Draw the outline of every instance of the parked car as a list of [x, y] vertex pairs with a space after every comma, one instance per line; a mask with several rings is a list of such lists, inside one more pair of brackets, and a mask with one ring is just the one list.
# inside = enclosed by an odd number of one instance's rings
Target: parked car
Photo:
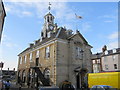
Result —
[[111, 87], [113, 86], [104, 85], [96, 85], [92, 86], [93, 87], [89, 90], [116, 90]]

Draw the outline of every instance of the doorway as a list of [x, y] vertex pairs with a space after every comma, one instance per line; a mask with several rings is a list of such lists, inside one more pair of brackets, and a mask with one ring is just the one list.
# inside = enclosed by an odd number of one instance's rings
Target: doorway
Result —
[[77, 88], [80, 88], [80, 76], [79, 72], [76, 76], [76, 84]]
[[39, 64], [39, 58], [36, 58], [36, 62], [35, 65], [38, 66]]

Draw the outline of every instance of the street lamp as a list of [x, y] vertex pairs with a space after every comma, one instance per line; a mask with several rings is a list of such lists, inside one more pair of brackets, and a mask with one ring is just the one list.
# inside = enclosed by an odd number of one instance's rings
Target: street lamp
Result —
[[82, 79], [83, 81], [82, 76], [82, 71], [84, 70], [82, 70], [84, 66], [83, 67], [83, 55], [84, 51], [81, 49], [79, 52], [79, 56], [80, 54], [79, 58], [82, 60], [81, 63], [82, 63], [81, 66], [78, 67], [74, 69], [74, 70], [76, 77], [76, 86], [77, 88], [81, 88], [82, 86]]
[[84, 51], [81, 49], [80, 51], [82, 59], [82, 69], [84, 67], [83, 64], [83, 55]]
[[80, 53], [81, 53], [82, 61], [82, 67], [80, 71], [81, 75], [81, 80], [80, 78], [81, 82], [81, 87], [79, 88], [85, 88], [86, 87], [84, 79], [86, 74], [88, 71], [85, 67], [84, 64], [85, 63], [84, 60], [84, 50], [81, 50]]

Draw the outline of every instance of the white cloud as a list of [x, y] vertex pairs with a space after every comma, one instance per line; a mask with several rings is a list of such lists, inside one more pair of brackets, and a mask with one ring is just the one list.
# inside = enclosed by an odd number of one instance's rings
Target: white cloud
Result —
[[32, 4], [28, 3], [22, 3], [24, 4], [20, 3], [14, 3], [16, 2], [12, 3], [5, 3], [5, 8], [6, 12], [11, 14], [19, 16], [19, 17], [32, 16], [32, 13], [28, 10], [25, 9]]
[[118, 48], [118, 41], [113, 41], [115, 42], [112, 42], [107, 45], [108, 49]]
[[56, 10], [55, 15], [55, 17], [59, 19], [63, 18], [69, 20], [69, 19], [73, 19], [74, 15], [75, 16], [73, 12], [67, 5], [68, 4], [61, 2], [63, 3], [58, 2], [60, 3], [52, 3], [52, 7], [55, 12]]
[[98, 18], [102, 20], [104, 20], [105, 23], [111, 23], [118, 20], [118, 15], [117, 17], [118, 13], [115, 11], [112, 12], [116, 14], [115, 15], [113, 14], [100, 16]]
[[22, 14], [25, 16], [31, 16], [32, 14], [32, 13], [27, 11], [23, 11]]
[[[19, 16], [19, 17], [32, 16], [34, 15], [41, 19], [42, 17], [42, 20], [44, 16], [47, 12], [48, 14], [48, 2], [31, 2], [33, 3], [29, 2], [19, 2], [21, 3], [16, 2], [12, 2], [10, 3], [6, 3], [5, 6], [7, 13], [9, 13]], [[51, 7], [51, 14], [52, 12], [58, 22], [61, 24], [65, 23], [63, 22], [65, 21], [69, 23], [71, 22], [75, 22], [72, 20], [75, 19], [75, 12], [68, 7], [66, 2], [51, 2], [52, 6]], [[31, 11], [28, 11], [32, 9], [36, 9], [32, 12], [29, 12]], [[79, 12], [80, 16], [82, 12]]]
[[10, 41], [11, 39], [11, 38], [4, 34], [3, 33], [1, 40], [1, 44], [2, 44], [7, 41]]
[[107, 37], [110, 39], [117, 39], [118, 37], [118, 32], [115, 32], [113, 33]]
[[113, 15], [104, 15], [103, 18], [105, 18], [116, 19], [117, 17]]
[[6, 13], [7, 12], [11, 12], [12, 8], [12, 6], [10, 5], [6, 5], [5, 8]]
[[10, 48], [17, 47], [19, 45], [12, 43], [6, 43], [4, 44], [5, 46]]
[[104, 45], [108, 46], [107, 47], [107, 50], [114, 49], [114, 48], [118, 48], [118, 41], [112, 41], [114, 42], [109, 42], [107, 45], [107, 43], [101, 46], [97, 48], [93, 48], [92, 51], [92, 53], [102, 52], [102, 49]]
[[116, 32], [118, 31], [114, 32], [108, 36], [109, 42], [107, 45], [108, 49], [118, 48], [118, 32]]
[[114, 21], [111, 20], [107, 20], [103, 22], [110, 23]]
[[93, 48], [92, 51], [93, 54], [98, 52], [98, 53], [102, 52], [102, 48], [103, 46], [99, 48]]
[[[16, 68], [17, 66], [17, 62], [15, 58], [17, 57], [16, 53], [17, 50], [20, 49], [18, 45], [11, 40], [13, 39], [8, 36], [4, 34], [3, 35], [2, 40], [0, 46], [0, 63], [1, 61], [5, 63], [4, 66], [3, 70], [4, 69], [8, 69], [7, 68], [13, 69], [13, 67]], [[16, 56], [14, 56], [15, 54]], [[9, 53], [11, 54], [8, 54]]]
[[[111, 34], [107, 36], [109, 37], [104, 38], [109, 42], [107, 42], [101, 46], [97, 48], [95, 48], [93, 49], [93, 53], [102, 52], [102, 49], [104, 45], [106, 45], [108, 50], [116, 48], [118, 48], [118, 32], [116, 32], [118, 31], [114, 32]], [[103, 36], [102, 35], [102, 37], [103, 37]]]
[[82, 31], [85, 32], [90, 31], [91, 30], [91, 26], [89, 22], [84, 22], [86, 23], [82, 23]]
[[[52, 6], [51, 7], [51, 13], [53, 13], [53, 14], [58, 21], [59, 19], [59, 22], [63, 21], [64, 22], [65, 21], [69, 21], [73, 19], [74, 18], [75, 18], [74, 12], [67, 6], [67, 3], [63, 2], [51, 2]], [[37, 14], [39, 18], [43, 18], [44, 15], [48, 13], [48, 1], [47, 3], [45, 2], [41, 2], [39, 3], [34, 3], [36, 11]], [[64, 21], [63, 20], [64, 18]]]
[[[12, 39], [8, 36], [4, 34], [3, 35], [1, 42], [1, 46], [5, 46], [11, 48], [18, 47], [18, 45], [12, 42]], [[2, 50], [2, 49], [1, 48], [1, 50]]]
[[[3, 70], [7, 70], [9, 67], [9, 70], [13, 70], [13, 68], [17, 69], [17, 65], [18, 65], [16, 61], [14, 60], [15, 61], [11, 60], [7, 61], [8, 60], [2, 60], [4, 64], [3, 69]], [[13, 62], [14, 62], [14, 63], [13, 64]]]

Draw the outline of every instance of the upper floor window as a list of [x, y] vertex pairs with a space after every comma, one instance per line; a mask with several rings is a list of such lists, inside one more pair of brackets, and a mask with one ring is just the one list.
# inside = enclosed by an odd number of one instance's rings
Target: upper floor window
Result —
[[49, 46], [45, 48], [46, 52], [45, 50], [45, 57], [48, 58], [50, 57], [50, 47]]
[[115, 55], [112, 56], [114, 62], [115, 59]]
[[27, 56], [24, 56], [24, 63], [26, 63]]
[[100, 59], [99, 60], [98, 58], [97, 63], [100, 63]]
[[32, 60], [32, 51], [30, 54], [30, 63]]
[[93, 72], [96, 73], [100, 72], [101, 71], [100, 64], [93, 64]]
[[104, 56], [103, 59], [104, 62], [107, 62], [108, 60], [107, 56]]
[[40, 57], [39, 56], [40, 51], [38, 49], [36, 52], [36, 58]]
[[83, 59], [83, 51], [80, 47], [76, 47], [76, 58], [81, 59]]
[[95, 60], [92, 60], [93, 64], [97, 63], [95, 61]]
[[108, 70], [109, 69], [107, 64], [106, 66], [105, 64], [105, 69]]
[[114, 69], [117, 69], [117, 64], [114, 64]]
[[19, 57], [19, 61], [21, 65], [22, 63], [22, 57]]

